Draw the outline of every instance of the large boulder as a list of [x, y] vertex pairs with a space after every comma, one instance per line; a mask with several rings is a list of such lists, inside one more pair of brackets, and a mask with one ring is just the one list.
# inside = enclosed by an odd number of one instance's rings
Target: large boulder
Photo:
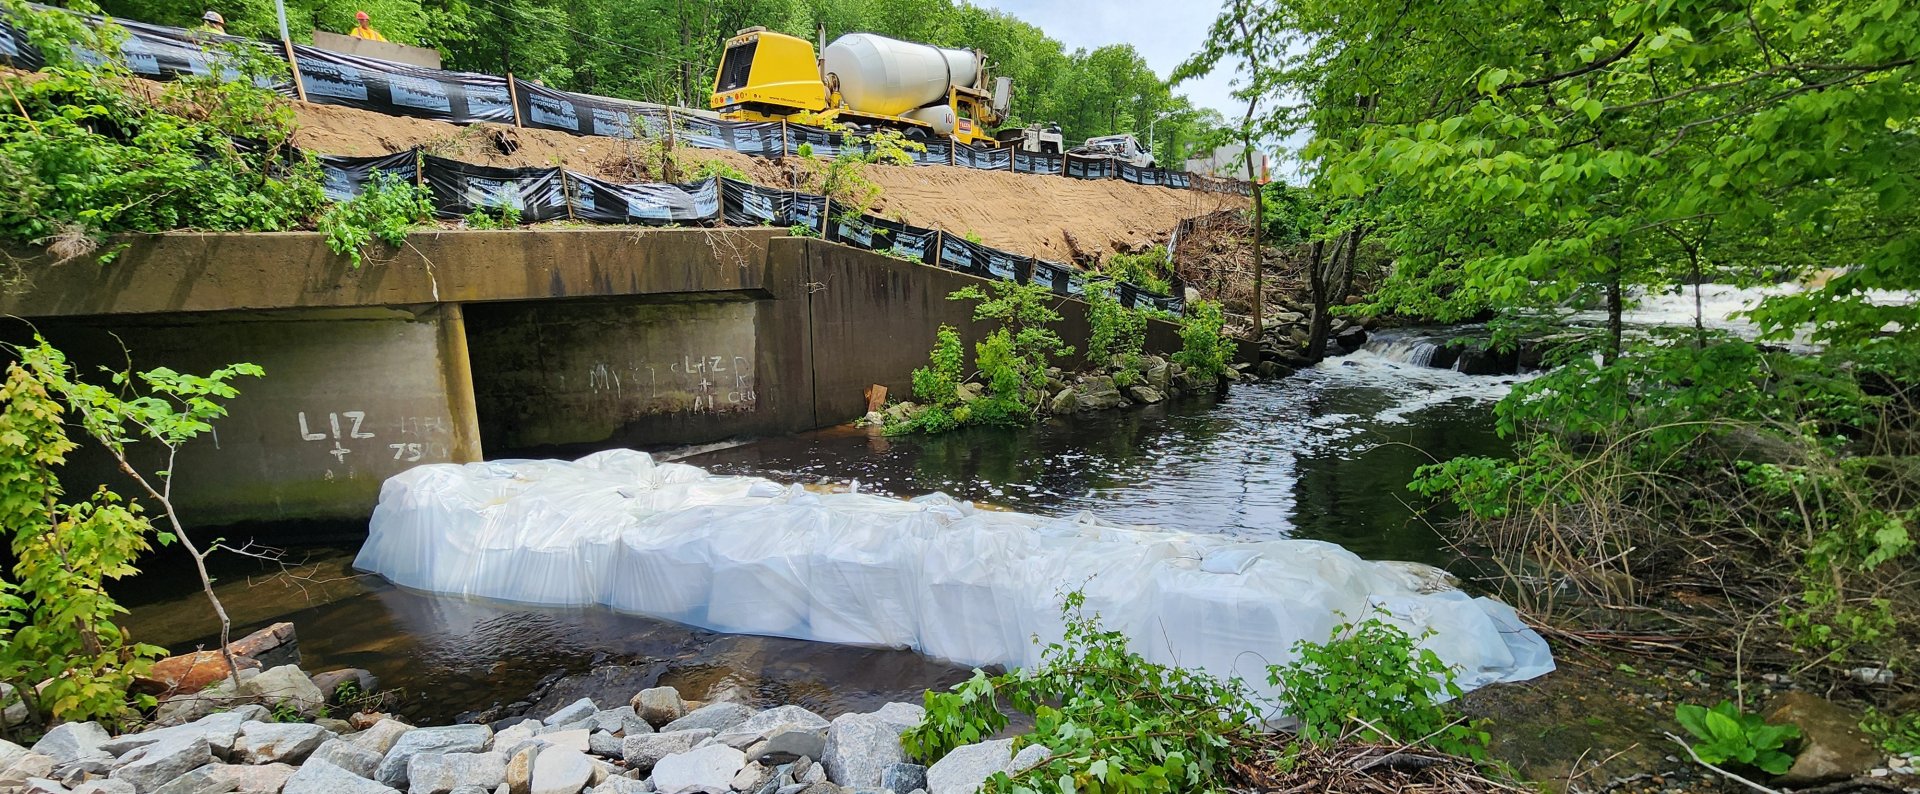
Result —
[[0, 770], [5, 770], [30, 753], [28, 749], [5, 739], [0, 739]]
[[1099, 375], [1084, 377], [1076, 387], [1076, 410], [1083, 412], [1101, 411], [1126, 406], [1130, 402], [1121, 394], [1110, 376]]
[[583, 720], [590, 719], [599, 712], [598, 706], [589, 698], [583, 697], [554, 712], [543, 720], [543, 724], [547, 726], [564, 726]]
[[395, 789], [352, 773], [319, 759], [311, 759], [304, 764], [287, 780], [281, 794], [398, 794]]
[[1159, 402], [1165, 399], [1165, 394], [1151, 386], [1139, 384], [1127, 387], [1126, 394], [1133, 400], [1140, 403], [1150, 404]]
[[72, 786], [71, 794], [136, 794], [135, 790], [131, 785], [124, 782], [105, 778], [99, 778]]
[[901, 735], [913, 725], [884, 712], [862, 714], [843, 714], [831, 722], [820, 761], [825, 765], [828, 779], [837, 785], [857, 789], [871, 789], [880, 786], [883, 772], [888, 766], [909, 761], [900, 739]]
[[348, 740], [359, 746], [384, 756], [399, 740], [402, 736], [416, 729], [412, 726], [390, 718], [382, 719], [358, 733], [352, 735]]
[[47, 777], [52, 774], [55, 764], [52, 758], [43, 754], [29, 752], [16, 756], [13, 762], [0, 769], [0, 792], [23, 786], [30, 779]]
[[593, 730], [601, 732], [620, 733], [630, 728], [637, 729], [636, 733], [652, 732], [652, 727], [638, 717], [631, 705], [622, 705], [612, 708], [598, 711], [592, 717]]
[[694, 710], [662, 727], [661, 732], [668, 732], [690, 730], [706, 730], [718, 733], [746, 722], [754, 713], [752, 709], [742, 704], [730, 702], [715, 702]]
[[1798, 751], [1789, 770], [1775, 781], [1785, 786], [1800, 787], [1845, 780], [1868, 774], [1882, 760], [1883, 755], [1868, 736], [1858, 728], [1861, 715], [1810, 693], [1788, 692], [1776, 699], [1766, 715], [1766, 721], [1773, 724], [1791, 724], [1799, 727], [1802, 735]]
[[713, 744], [661, 759], [654, 768], [651, 778], [659, 794], [727, 794], [735, 776], [741, 772], [746, 762], [745, 755], [739, 750], [723, 744]]
[[492, 737], [491, 729], [482, 725], [456, 725], [440, 727], [414, 729], [403, 734], [385, 754], [375, 774], [375, 780], [388, 787], [403, 788], [409, 784], [408, 765], [413, 756], [423, 753], [451, 753], [456, 752], [475, 753], [485, 751]]
[[56, 764], [65, 764], [82, 759], [112, 757], [102, 747], [112, 739], [107, 731], [96, 722], [69, 723], [58, 725], [49, 731], [31, 747], [33, 751], [53, 758]]
[[111, 754], [118, 756], [142, 746], [183, 737], [198, 737], [206, 741], [217, 758], [230, 759], [239, 735], [247, 722], [266, 720], [271, 716], [265, 708], [256, 704], [242, 704], [229, 711], [215, 713], [185, 724], [116, 737], [104, 743], [101, 748]]
[[1013, 758], [1013, 740], [1001, 739], [963, 746], [952, 750], [927, 770], [927, 791], [931, 794], [975, 794], [992, 775], [1010, 770]]
[[908, 794], [925, 789], [927, 785], [927, 767], [918, 764], [901, 762], [889, 765], [882, 773], [880, 787], [893, 794]]
[[193, 770], [162, 785], [152, 794], [223, 794], [234, 791], [237, 787], [237, 782], [221, 771], [229, 765], [214, 763]]
[[571, 728], [563, 730], [550, 730], [542, 732], [537, 736], [539, 740], [549, 745], [584, 752], [590, 750], [590, 731], [585, 728]]
[[686, 715], [688, 709], [677, 690], [671, 687], [654, 687], [639, 691], [632, 699], [631, 706], [639, 717], [655, 727], [665, 725]]
[[244, 794], [280, 794], [288, 779], [298, 770], [295, 766], [282, 763], [270, 763], [258, 765], [211, 765], [202, 769], [212, 769], [232, 783], [232, 790]]
[[745, 749], [778, 733], [793, 731], [816, 731], [823, 735], [829, 726], [828, 720], [800, 706], [788, 705], [766, 710], [753, 715], [739, 724], [718, 732], [714, 738], [719, 741], [737, 749]]
[[506, 780], [506, 757], [499, 752], [467, 753], [422, 753], [414, 755], [409, 762], [409, 794], [448, 794], [461, 786], [478, 786], [489, 791], [500, 787]]
[[1052, 396], [1048, 406], [1051, 413], [1059, 415], [1072, 413], [1076, 411], [1079, 405], [1078, 394], [1073, 387], [1069, 386], [1061, 389]]
[[[161, 698], [184, 693], [198, 693], [228, 677], [229, 668], [226, 657], [217, 650], [207, 651], [196, 651], [160, 659], [149, 668], [146, 676], [136, 679], [136, 688]], [[243, 670], [260, 670], [262, 664], [254, 659], [242, 656], [235, 659], [235, 663]]]
[[141, 794], [149, 794], [165, 784], [195, 769], [213, 762], [214, 758], [208, 741], [202, 736], [177, 736], [167, 740], [139, 747], [120, 757], [117, 766], [109, 773], [111, 778], [129, 783]]
[[193, 722], [223, 710], [229, 710], [244, 704], [256, 703], [257, 699], [245, 691], [247, 682], [259, 675], [260, 671], [255, 669], [242, 669], [237, 676], [241, 684], [236, 687], [233, 681], [223, 677], [204, 689], [196, 691], [184, 691], [159, 701], [153, 716], [153, 723], [162, 726], [175, 726]]
[[530, 790], [532, 794], [579, 794], [590, 782], [596, 769], [591, 759], [583, 753], [563, 748], [545, 748], [540, 751], [533, 764]]
[[306, 673], [294, 665], [289, 664], [267, 669], [241, 683], [240, 693], [272, 709], [289, 708], [304, 717], [314, 717], [327, 702], [327, 696], [317, 687]]
[[372, 779], [376, 773], [384, 754], [355, 743], [349, 739], [334, 738], [323, 742], [309, 757], [309, 762], [316, 760], [324, 761], [358, 776]]
[[320, 726], [307, 723], [285, 723], [250, 721], [243, 725], [239, 736], [232, 747], [235, 760], [250, 764], [286, 763], [297, 764], [304, 760], [327, 740], [333, 738], [333, 734]]
[[713, 736], [712, 731], [700, 730], [687, 730], [655, 733], [624, 737], [622, 749], [623, 759], [629, 768], [646, 773], [661, 759], [674, 754], [688, 751], [697, 744]]

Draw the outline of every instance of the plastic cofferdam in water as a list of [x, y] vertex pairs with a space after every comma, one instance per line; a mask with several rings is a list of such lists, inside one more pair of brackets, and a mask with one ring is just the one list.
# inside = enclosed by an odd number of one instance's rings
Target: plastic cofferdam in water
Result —
[[966, 665], [1030, 666], [1062, 634], [1061, 599], [1077, 588], [1107, 627], [1124, 633], [1134, 649], [1153, 661], [1239, 676], [1265, 690], [1265, 666], [1288, 662], [1297, 640], [1325, 641], [1335, 626], [1379, 611], [1430, 647], [1458, 671], [1463, 688], [1531, 678], [1554, 669], [1548, 646], [1503, 603], [1462, 594], [1426, 565], [1365, 561], [1333, 544], [1301, 540], [1245, 541], [1102, 522], [1088, 512], [1064, 518], [982, 510], [938, 494], [907, 501], [859, 493], [815, 493], [753, 477], [713, 476], [694, 466], [655, 462], [643, 452], [609, 451], [575, 461], [515, 461], [420, 466], [387, 480], [355, 567], [381, 574], [398, 585], [436, 592], [557, 606], [596, 605], [717, 630], [851, 644], [908, 648]]

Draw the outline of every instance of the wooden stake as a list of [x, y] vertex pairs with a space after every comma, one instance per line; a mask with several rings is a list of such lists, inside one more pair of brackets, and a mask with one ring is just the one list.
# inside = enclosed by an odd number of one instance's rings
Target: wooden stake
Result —
[[295, 89], [297, 99], [302, 102], [308, 101], [293, 44], [290, 39], [283, 37], [282, 41], [291, 70], [293, 84]]
[[515, 128], [523, 128], [522, 118], [517, 97], [516, 80], [512, 72], [508, 71], [506, 75], [506, 80]]

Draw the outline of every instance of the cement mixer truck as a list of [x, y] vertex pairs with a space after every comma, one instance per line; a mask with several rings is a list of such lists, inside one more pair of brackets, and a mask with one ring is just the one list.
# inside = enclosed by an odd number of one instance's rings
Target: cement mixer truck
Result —
[[1010, 78], [1000, 77], [989, 94], [986, 58], [982, 52], [937, 47], [863, 33], [843, 35], [824, 47], [817, 60], [812, 42], [753, 26], [726, 41], [709, 106], [729, 120], [797, 122], [800, 116], [859, 127], [900, 129], [910, 138], [943, 139], [984, 146], [998, 145], [989, 129], [1005, 119], [1011, 87]]

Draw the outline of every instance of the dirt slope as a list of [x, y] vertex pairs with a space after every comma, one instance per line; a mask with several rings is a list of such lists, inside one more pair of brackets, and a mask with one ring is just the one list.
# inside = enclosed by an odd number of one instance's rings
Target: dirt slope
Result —
[[[1246, 198], [1195, 191], [1134, 185], [1116, 180], [1094, 181], [959, 168], [873, 166], [869, 174], [883, 189], [876, 214], [959, 234], [973, 233], [989, 246], [1059, 261], [1096, 259], [1109, 252], [1134, 248], [1164, 239], [1179, 219], [1248, 204]], [[439, 155], [475, 163], [499, 166], [559, 166], [611, 180], [640, 181], [659, 178], [659, 150], [635, 141], [488, 124], [464, 126], [334, 106], [298, 104], [296, 145], [317, 153], [360, 156], [382, 154], [418, 146]], [[689, 159], [722, 159], [766, 185], [794, 186], [794, 164], [747, 156], [732, 151], [690, 150]]]

